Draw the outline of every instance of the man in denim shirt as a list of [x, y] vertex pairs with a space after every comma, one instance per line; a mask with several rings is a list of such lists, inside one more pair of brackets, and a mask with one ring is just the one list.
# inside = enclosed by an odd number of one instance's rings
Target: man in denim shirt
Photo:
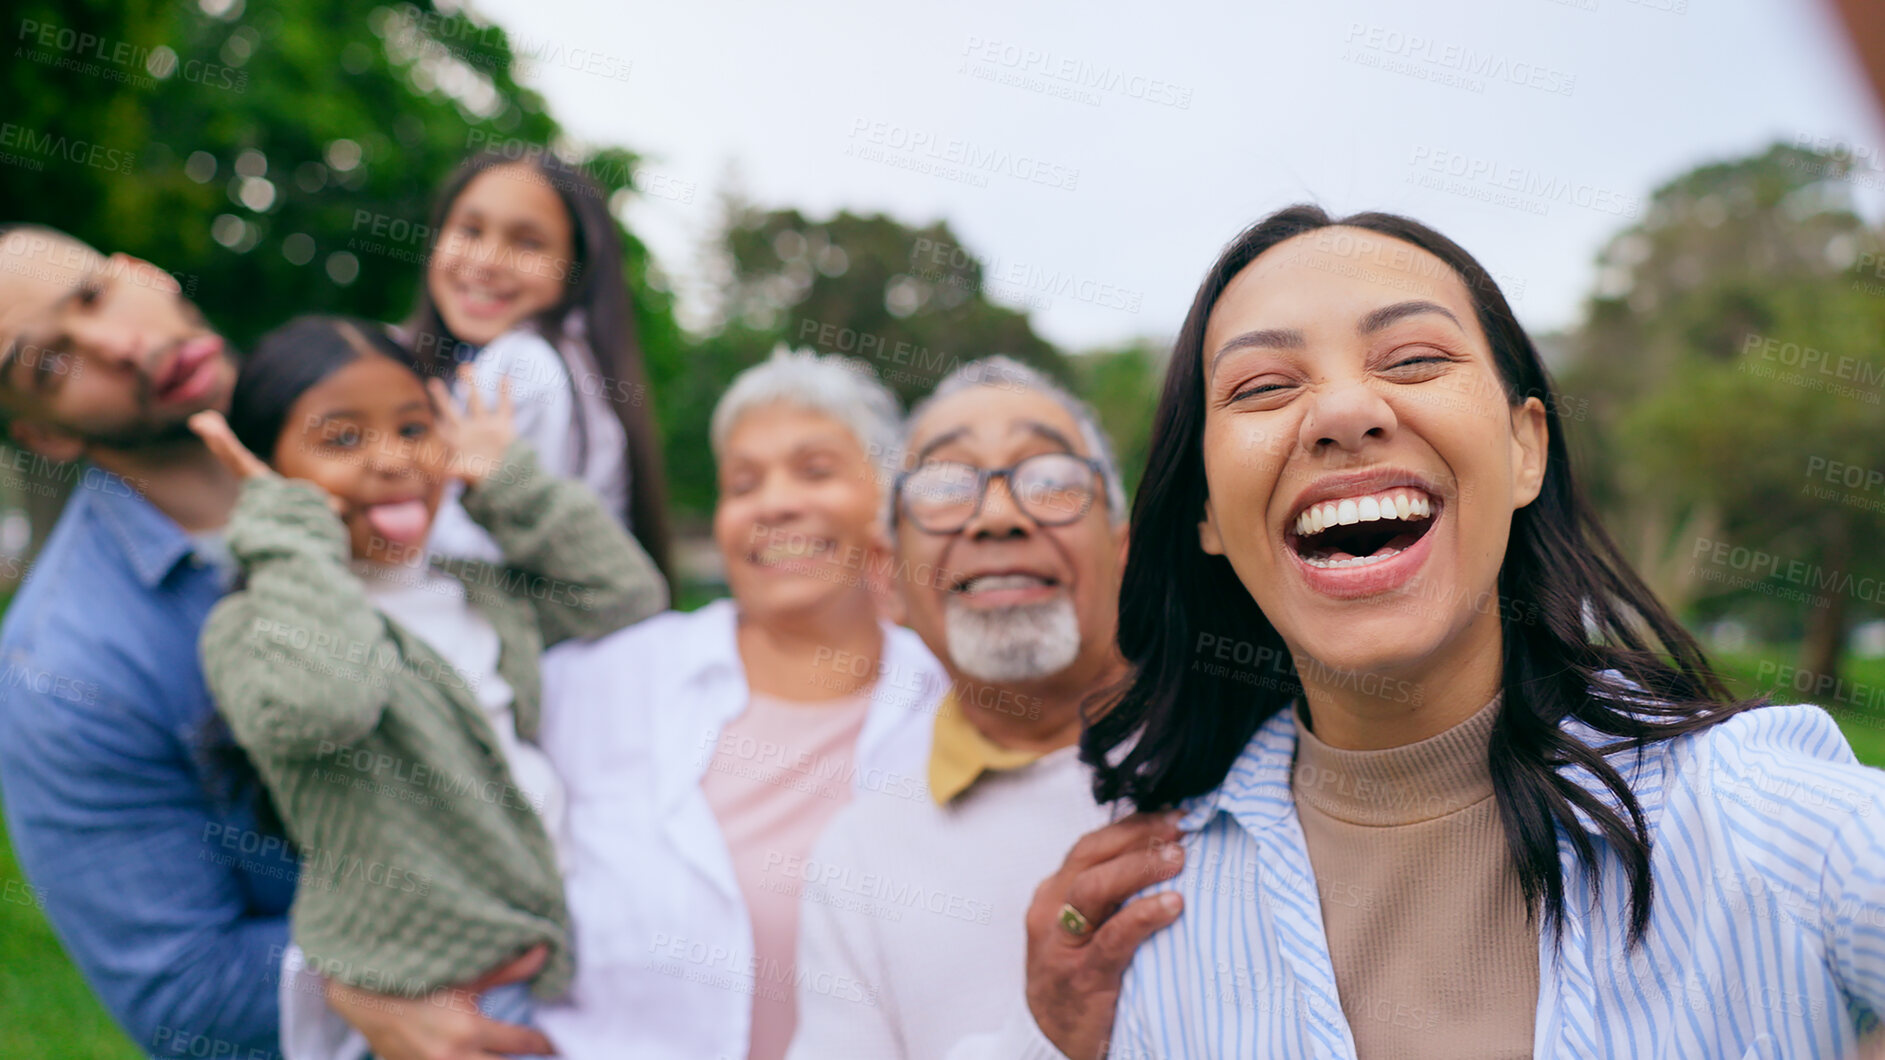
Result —
[[19, 227], [0, 232], [0, 415], [17, 450], [6, 454], [15, 475], [36, 464], [73, 481], [72, 498], [7, 613], [0, 635], [0, 785], [11, 842], [67, 952], [137, 1046], [155, 1056], [277, 1056], [279, 974], [297, 865], [283, 841], [257, 826], [253, 788], [228, 783], [231, 773], [207, 754], [214, 714], [197, 659], [197, 637], [207, 612], [226, 589], [230, 568], [218, 544], [237, 485], [185, 426], [185, 416], [203, 409], [226, 409], [236, 372], [232, 355], [165, 271], [122, 254], [108, 258], [50, 229]]

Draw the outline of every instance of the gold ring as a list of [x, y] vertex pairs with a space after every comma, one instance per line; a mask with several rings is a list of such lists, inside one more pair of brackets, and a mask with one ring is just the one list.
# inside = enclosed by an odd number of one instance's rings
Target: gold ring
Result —
[[1070, 904], [1063, 904], [1058, 914], [1058, 923], [1068, 934], [1076, 938], [1083, 938], [1091, 932], [1092, 926], [1088, 918]]

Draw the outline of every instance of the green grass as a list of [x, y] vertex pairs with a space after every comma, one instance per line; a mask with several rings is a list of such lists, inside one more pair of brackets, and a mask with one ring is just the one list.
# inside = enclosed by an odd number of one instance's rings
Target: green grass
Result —
[[1732, 690], [1742, 695], [1769, 694], [1775, 703], [1811, 703], [1826, 708], [1835, 717], [1860, 761], [1885, 768], [1885, 658], [1844, 660], [1840, 683], [1827, 692], [1820, 692], [1804, 679], [1793, 684], [1799, 653], [1796, 646], [1763, 646], [1735, 653], [1710, 652], [1711, 661]]
[[100, 1005], [66, 956], [40, 911], [40, 894], [24, 882], [4, 833], [0, 829], [0, 1056], [12, 1060], [136, 1060], [140, 1055]]

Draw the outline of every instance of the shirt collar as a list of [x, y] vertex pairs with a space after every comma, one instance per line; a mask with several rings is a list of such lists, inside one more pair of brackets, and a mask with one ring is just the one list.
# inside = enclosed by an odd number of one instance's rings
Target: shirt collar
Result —
[[1216, 789], [1180, 802], [1180, 829], [1187, 832], [1199, 830], [1220, 812], [1230, 814], [1251, 832], [1258, 833], [1288, 820], [1295, 813], [1290, 781], [1298, 734], [1293, 708], [1284, 707], [1261, 724], [1232, 765], [1223, 782]]
[[[1295, 808], [1291, 779], [1299, 735], [1294, 705], [1278, 710], [1258, 728], [1217, 789], [1180, 802], [1180, 829], [1189, 832], [1202, 828], [1220, 812], [1229, 814], [1254, 835], [1294, 818]], [[1629, 787], [1646, 819], [1654, 820], [1664, 802], [1668, 741], [1635, 751], [1611, 752], [1604, 756]], [[1559, 766], [1559, 773], [1612, 809], [1622, 813], [1620, 801], [1599, 778], [1583, 766]], [[1559, 727], [1567, 737], [1600, 749], [1616, 740], [1573, 718], [1566, 718]], [[1594, 685], [1591, 694], [1619, 700], [1628, 710], [1630, 690]], [[1581, 807], [1575, 812], [1588, 830], [1595, 824]]]
[[1047, 752], [1005, 748], [989, 740], [969, 719], [951, 689], [943, 698], [936, 711], [928, 770], [930, 793], [937, 805], [944, 807], [970, 788], [984, 773], [1014, 770], [1037, 761]]
[[174, 520], [160, 511], [120, 476], [94, 466], [88, 466], [80, 477], [76, 502], [87, 506], [117, 539], [142, 585], [148, 589], [155, 589], [181, 561], [195, 552], [197, 544]]
[[673, 652], [668, 658], [685, 680], [697, 680], [728, 674], [736, 675], [744, 684], [744, 667], [739, 655], [737, 634], [738, 620], [738, 607], [731, 598], [722, 598], [704, 605], [692, 613], [686, 635], [670, 646]]

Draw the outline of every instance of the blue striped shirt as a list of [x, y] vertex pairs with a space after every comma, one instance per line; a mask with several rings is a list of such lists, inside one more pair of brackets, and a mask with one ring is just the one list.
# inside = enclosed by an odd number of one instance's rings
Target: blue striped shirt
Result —
[[[1639, 800], [1651, 833], [1654, 897], [1647, 935], [1636, 949], [1626, 947], [1629, 887], [1622, 862], [1597, 838], [1601, 888], [1593, 888], [1562, 833], [1559, 848], [1566, 884], [1566, 917], [1561, 951], [1542, 933], [1534, 1056], [1687, 1060], [1848, 1057], [1885, 1010], [1885, 773], [1859, 764], [1830, 716], [1815, 706], [1753, 709], [1706, 730], [1610, 757]], [[1282, 710], [1259, 729], [1216, 791], [1185, 803], [1186, 865], [1177, 877], [1149, 891], [1177, 890], [1187, 903], [1178, 921], [1143, 944], [1129, 967], [1119, 1001], [1111, 1060], [1166, 1058], [1354, 1058], [1356, 1049], [1338, 997], [1315, 880], [1289, 786], [1297, 736], [1294, 710]], [[1566, 773], [1613, 809], [1617, 801], [1581, 766]], [[1417, 1033], [1422, 1013], [1414, 1009], [1379, 1013]], [[1607, 739], [1573, 721], [1566, 732], [1596, 747]]]

